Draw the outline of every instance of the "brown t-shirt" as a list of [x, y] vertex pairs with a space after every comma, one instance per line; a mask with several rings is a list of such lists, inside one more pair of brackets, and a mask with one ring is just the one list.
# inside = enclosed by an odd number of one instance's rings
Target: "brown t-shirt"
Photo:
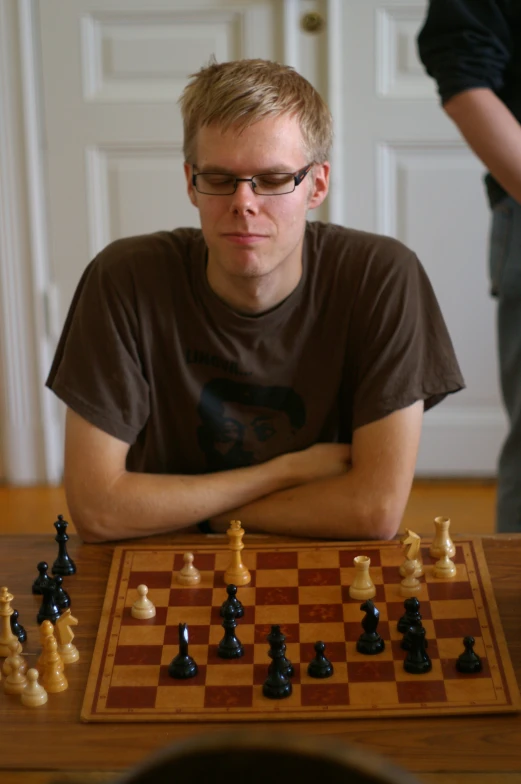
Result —
[[206, 246], [200, 229], [180, 229], [118, 240], [109, 245], [86, 267], [75, 294], [46, 384], [71, 408], [94, 425], [131, 445], [127, 459], [127, 470], [169, 474], [199, 474], [263, 462], [282, 453], [303, 449], [317, 442], [351, 442], [353, 430], [422, 399], [427, 410], [464, 384], [443, 318], [426, 273], [414, 253], [394, 239], [318, 222], [307, 223], [303, 254], [303, 274], [294, 292], [274, 309], [253, 317], [236, 313], [214, 294], [206, 279]]

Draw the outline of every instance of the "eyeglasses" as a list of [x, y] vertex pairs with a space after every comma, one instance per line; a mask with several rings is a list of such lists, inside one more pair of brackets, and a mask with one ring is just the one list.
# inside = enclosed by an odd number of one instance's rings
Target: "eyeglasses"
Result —
[[192, 183], [199, 193], [210, 195], [230, 195], [236, 192], [238, 182], [250, 182], [253, 191], [256, 195], [269, 196], [282, 195], [292, 193], [295, 189], [304, 179], [314, 164], [310, 164], [298, 171], [290, 173], [265, 173], [256, 175], [250, 178], [239, 178], [227, 173], [221, 173], [205, 172], [192, 174]]

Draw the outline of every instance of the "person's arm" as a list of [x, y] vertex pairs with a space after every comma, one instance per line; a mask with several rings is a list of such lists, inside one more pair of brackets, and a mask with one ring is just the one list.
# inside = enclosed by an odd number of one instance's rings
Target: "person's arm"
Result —
[[345, 474], [335, 477], [320, 479], [308, 484], [278, 492], [234, 510], [226, 516], [219, 516], [210, 522], [215, 530], [225, 530], [229, 518], [240, 519], [247, 531], [338, 539], [389, 539], [395, 535], [399, 527], [412, 485], [423, 419], [423, 401], [418, 401], [409, 407], [396, 411], [382, 419], [354, 430], [352, 447], [352, 468]]
[[127, 472], [125, 466], [129, 445], [96, 427], [68, 408], [66, 423], [64, 485], [72, 520], [80, 536], [89, 543], [143, 536], [182, 529], [232, 508], [249, 503], [265, 495], [322, 477], [345, 473], [349, 468], [350, 446], [343, 444], [318, 444], [305, 450], [277, 457], [261, 465], [202, 475], [161, 475]]
[[521, 125], [503, 102], [489, 88], [477, 88], [467, 90], [456, 95], [443, 104], [444, 110], [457, 126], [469, 145], [494, 177], [515, 200], [521, 203]]

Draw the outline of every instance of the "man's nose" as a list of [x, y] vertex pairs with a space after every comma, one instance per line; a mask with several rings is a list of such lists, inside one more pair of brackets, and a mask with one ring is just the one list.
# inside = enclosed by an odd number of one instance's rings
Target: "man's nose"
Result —
[[245, 181], [237, 182], [237, 187], [232, 199], [232, 210], [242, 212], [255, 212], [258, 208], [256, 203], [258, 199], [253, 190], [251, 182]]

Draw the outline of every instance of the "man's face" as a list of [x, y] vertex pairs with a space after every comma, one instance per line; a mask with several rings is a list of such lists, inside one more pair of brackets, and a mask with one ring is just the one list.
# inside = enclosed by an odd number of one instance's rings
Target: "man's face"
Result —
[[[185, 165], [189, 196], [192, 202], [199, 210], [203, 234], [209, 250], [208, 267], [208, 278], [212, 286], [220, 295], [243, 285], [249, 280], [269, 277], [272, 289], [284, 291], [289, 282], [300, 278], [302, 246], [307, 210], [319, 206], [327, 195], [329, 168], [327, 164], [315, 164], [304, 180], [292, 193], [273, 196], [258, 196], [252, 191], [251, 183], [245, 182], [238, 183], [236, 192], [228, 196], [200, 194], [191, 185], [192, 167]], [[231, 173], [239, 177], [250, 177], [257, 174], [272, 172], [296, 172], [312, 162], [307, 158], [298, 121], [285, 115], [259, 121], [239, 134], [235, 128], [224, 132], [217, 126], [207, 126], [199, 129], [196, 146], [197, 154], [195, 173], [216, 171]]]
[[242, 452], [250, 455], [254, 464], [267, 459], [266, 455], [274, 456], [284, 453], [290, 449], [293, 436], [291, 425], [287, 415], [262, 406], [230, 405], [224, 402], [222, 417], [214, 436], [214, 448], [224, 456], [232, 449], [240, 448]]

